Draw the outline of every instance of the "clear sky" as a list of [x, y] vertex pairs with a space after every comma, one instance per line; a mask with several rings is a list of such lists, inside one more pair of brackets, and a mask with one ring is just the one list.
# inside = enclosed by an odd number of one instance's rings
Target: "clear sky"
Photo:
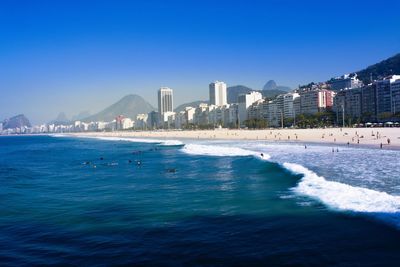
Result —
[[50, 121], [62, 110], [70, 117], [82, 111], [89, 110], [92, 114], [130, 93], [139, 94], [152, 104], [156, 106], [156, 91], [161, 85], [173, 88], [175, 105], [190, 101], [208, 99], [208, 83], [219, 79], [230, 85], [242, 84], [258, 90], [270, 79], [274, 79], [278, 84], [293, 87], [313, 81], [323, 81], [340, 74], [356, 71], [400, 52], [400, 0], [362, 1], [291, 1], [287, 0], [257, 1], [214, 0], [182, 1], [153, 0], [129, 1], [82, 1], [75, 0], [39, 1], [0, 0], [0, 120], [23, 112], [34, 123]]

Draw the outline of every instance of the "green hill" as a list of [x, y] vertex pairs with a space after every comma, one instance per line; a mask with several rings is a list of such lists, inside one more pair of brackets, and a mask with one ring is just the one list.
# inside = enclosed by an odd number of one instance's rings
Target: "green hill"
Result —
[[368, 84], [370, 82], [371, 74], [373, 80], [381, 79], [387, 76], [394, 74], [400, 74], [400, 53], [396, 55], [380, 62], [376, 64], [370, 66], [365, 69], [361, 70], [357, 72], [358, 78], [364, 82], [364, 84]]

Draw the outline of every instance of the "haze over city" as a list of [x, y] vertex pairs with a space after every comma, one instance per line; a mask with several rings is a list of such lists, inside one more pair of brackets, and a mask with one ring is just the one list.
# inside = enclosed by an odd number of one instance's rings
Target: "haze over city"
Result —
[[399, 16], [389, 15], [391, 10], [400, 9], [399, 1], [383, 1], [373, 4], [363, 1], [336, 1], [328, 6], [321, 1], [188, 1], [90, 1], [81, 2], [60, 1], [1, 1], [0, 6], [0, 120], [21, 113], [27, 115], [33, 123], [47, 122], [55, 118], [59, 112], [65, 112], [69, 117], [88, 110], [93, 114], [128, 94], [138, 94], [157, 107], [156, 91], [161, 85], [174, 88], [174, 106], [187, 102], [208, 99], [208, 84], [215, 80], [224, 80], [229, 86], [241, 84], [258, 90], [270, 79], [292, 88], [314, 81], [324, 81], [333, 77], [361, 69], [400, 52]]

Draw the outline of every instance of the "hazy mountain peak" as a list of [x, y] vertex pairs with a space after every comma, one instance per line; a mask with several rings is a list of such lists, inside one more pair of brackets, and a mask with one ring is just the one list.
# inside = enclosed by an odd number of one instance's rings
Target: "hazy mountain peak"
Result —
[[27, 118], [22, 114], [20, 114], [10, 118], [3, 121], [3, 129], [9, 129], [27, 127], [31, 127], [31, 124]]
[[277, 85], [275, 81], [274, 80], [270, 80], [264, 85], [263, 90], [275, 90], [277, 87]]
[[144, 113], [148, 113], [155, 110], [151, 105], [140, 96], [135, 94], [130, 94], [121, 98], [120, 100], [94, 115], [93, 115], [81, 120], [90, 122], [91, 121], [111, 121], [115, 119], [119, 114], [132, 119], [135, 119], [137, 114]]

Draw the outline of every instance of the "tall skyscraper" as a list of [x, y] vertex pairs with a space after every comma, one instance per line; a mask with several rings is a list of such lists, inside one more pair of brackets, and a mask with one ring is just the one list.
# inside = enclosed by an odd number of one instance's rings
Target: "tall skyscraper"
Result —
[[173, 112], [173, 90], [167, 87], [161, 87], [158, 92], [158, 110], [160, 115], [162, 116], [164, 113], [169, 112]]
[[227, 87], [226, 83], [217, 81], [210, 84], [209, 87], [210, 104], [213, 105], [222, 106], [227, 105]]

